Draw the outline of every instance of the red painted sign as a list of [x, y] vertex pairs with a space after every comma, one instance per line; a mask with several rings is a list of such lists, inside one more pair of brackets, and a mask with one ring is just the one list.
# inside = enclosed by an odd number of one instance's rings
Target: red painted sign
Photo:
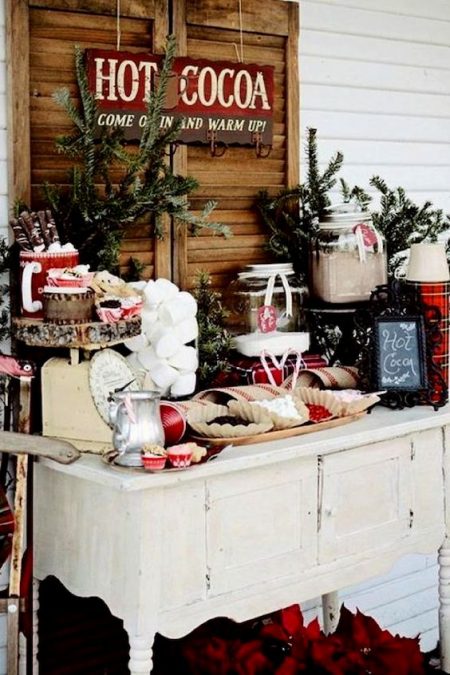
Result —
[[[273, 134], [273, 66], [190, 59], [186, 57], [174, 58], [161, 123], [162, 128], [169, 128], [177, 119], [181, 119], [180, 142], [209, 143], [213, 133], [217, 142], [240, 144], [253, 144], [257, 135], [263, 145], [271, 145]], [[96, 97], [99, 110], [97, 121], [99, 127], [122, 127], [126, 139], [138, 138], [145, 123], [148, 97], [156, 85], [162, 57], [145, 53], [135, 53], [87, 49], [87, 72], [89, 87]]]

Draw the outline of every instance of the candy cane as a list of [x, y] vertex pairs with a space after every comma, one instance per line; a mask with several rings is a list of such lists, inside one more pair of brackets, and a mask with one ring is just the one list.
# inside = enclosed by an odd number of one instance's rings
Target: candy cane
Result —
[[276, 383], [268, 365], [266, 357], [270, 358], [274, 366], [280, 371], [283, 367], [274, 354], [267, 350], [263, 350], [260, 355], [260, 360], [264, 370], [266, 374], [270, 384], [275, 387], [278, 385]]
[[134, 409], [132, 403], [130, 394], [127, 394], [124, 398], [124, 407], [127, 413], [129, 419], [131, 423], [136, 424], [137, 421]]
[[281, 361], [281, 367], [284, 369], [288, 356], [292, 354], [297, 356], [297, 358], [294, 366], [294, 370], [291, 379], [291, 390], [295, 390], [294, 389], [296, 385], [299, 373], [301, 367], [306, 368], [306, 364], [304, 360], [300, 351], [293, 349], [287, 349], [283, 355]]

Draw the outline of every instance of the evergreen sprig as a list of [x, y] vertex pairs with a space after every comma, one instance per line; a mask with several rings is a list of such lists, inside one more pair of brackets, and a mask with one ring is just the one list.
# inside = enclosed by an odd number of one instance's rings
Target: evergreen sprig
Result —
[[199, 362], [200, 366], [197, 373], [198, 385], [200, 389], [209, 388], [218, 374], [229, 369], [227, 358], [231, 348], [231, 337], [225, 328], [225, 324], [228, 313], [222, 305], [221, 294], [211, 288], [211, 282], [210, 275], [204, 271], [200, 271], [197, 275], [193, 294], [197, 301], [197, 320], [199, 328], [198, 344]]
[[433, 209], [431, 201], [426, 201], [421, 207], [414, 203], [406, 194], [405, 190], [401, 186], [394, 189], [389, 188], [386, 182], [380, 176], [374, 176], [370, 181], [370, 185], [378, 190], [381, 194], [380, 203], [380, 210], [372, 213], [373, 222], [375, 226], [384, 236], [386, 240], [389, 271], [390, 275], [395, 275], [396, 271], [401, 267], [406, 257], [407, 251], [411, 244], [426, 241], [433, 242], [437, 240], [439, 236], [450, 228], [450, 218], [444, 214], [443, 209]]
[[315, 129], [307, 129], [306, 152], [308, 162], [307, 179], [305, 183], [281, 191], [274, 197], [270, 197], [266, 191], [262, 191], [258, 195], [256, 206], [270, 232], [267, 248], [278, 258], [292, 262], [297, 275], [301, 279], [305, 279], [307, 273], [308, 259], [308, 249], [310, 240], [317, 230], [318, 223], [331, 203], [328, 193], [334, 186], [337, 180], [336, 176], [342, 165], [343, 157], [340, 151], [331, 157], [324, 171], [320, 173], [317, 146], [317, 133]]
[[340, 189], [342, 197], [344, 203], [348, 203], [352, 202], [357, 204], [362, 210], [368, 210], [370, 204], [373, 198], [362, 188], [356, 185], [351, 188], [346, 181], [342, 177], [339, 180], [340, 185]]
[[[65, 110], [74, 126], [73, 133], [57, 139], [57, 149], [76, 162], [69, 174], [69, 190], [49, 185], [44, 186], [45, 195], [59, 222], [65, 240], [73, 243], [80, 252], [80, 259], [95, 269], [107, 269], [118, 272], [120, 246], [128, 226], [147, 214], [151, 214], [153, 231], [149, 225], [149, 236], [163, 237], [162, 218], [167, 213], [177, 223], [190, 227], [194, 233], [206, 227], [216, 233], [229, 236], [231, 231], [227, 226], [207, 219], [216, 204], [209, 201], [199, 215], [190, 212], [187, 196], [199, 186], [194, 177], [175, 175], [166, 158], [166, 146], [176, 140], [179, 130], [179, 123], [162, 130], [161, 123], [164, 104], [176, 46], [174, 36], [169, 36], [163, 60], [154, 90], [150, 93], [147, 105], [146, 120], [138, 146], [132, 151], [126, 146], [121, 129], [103, 129], [99, 135], [96, 123], [98, 108], [94, 95], [89, 90], [83, 52], [78, 46], [75, 50], [75, 68], [80, 97], [79, 110], [73, 103], [67, 88], [55, 91], [54, 98]], [[113, 180], [112, 171], [119, 173], [120, 179]]]

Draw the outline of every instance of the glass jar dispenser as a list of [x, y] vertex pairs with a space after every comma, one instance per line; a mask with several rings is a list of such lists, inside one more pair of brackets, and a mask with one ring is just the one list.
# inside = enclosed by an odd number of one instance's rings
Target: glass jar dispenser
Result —
[[310, 290], [313, 297], [327, 303], [336, 304], [357, 303], [369, 300], [371, 291], [378, 285], [387, 283], [387, 266], [386, 245], [383, 237], [373, 225], [370, 213], [348, 204], [343, 204], [331, 208], [319, 226], [317, 234], [311, 241], [310, 250]]
[[228, 323], [229, 331], [236, 335], [255, 333], [270, 333], [275, 331], [286, 332], [294, 332], [302, 329], [302, 310], [303, 298], [306, 291], [305, 287], [300, 287], [295, 279], [292, 264], [288, 263], [281, 264], [248, 265], [230, 285], [227, 297], [227, 308], [230, 313]]

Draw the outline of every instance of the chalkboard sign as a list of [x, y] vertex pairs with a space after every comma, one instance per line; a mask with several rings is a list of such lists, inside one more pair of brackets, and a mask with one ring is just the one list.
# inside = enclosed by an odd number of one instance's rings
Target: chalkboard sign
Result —
[[427, 377], [425, 343], [425, 330], [422, 316], [381, 316], [375, 319], [375, 329], [374, 333], [376, 358], [375, 369], [378, 388], [385, 390], [393, 390], [418, 391], [427, 387]]

